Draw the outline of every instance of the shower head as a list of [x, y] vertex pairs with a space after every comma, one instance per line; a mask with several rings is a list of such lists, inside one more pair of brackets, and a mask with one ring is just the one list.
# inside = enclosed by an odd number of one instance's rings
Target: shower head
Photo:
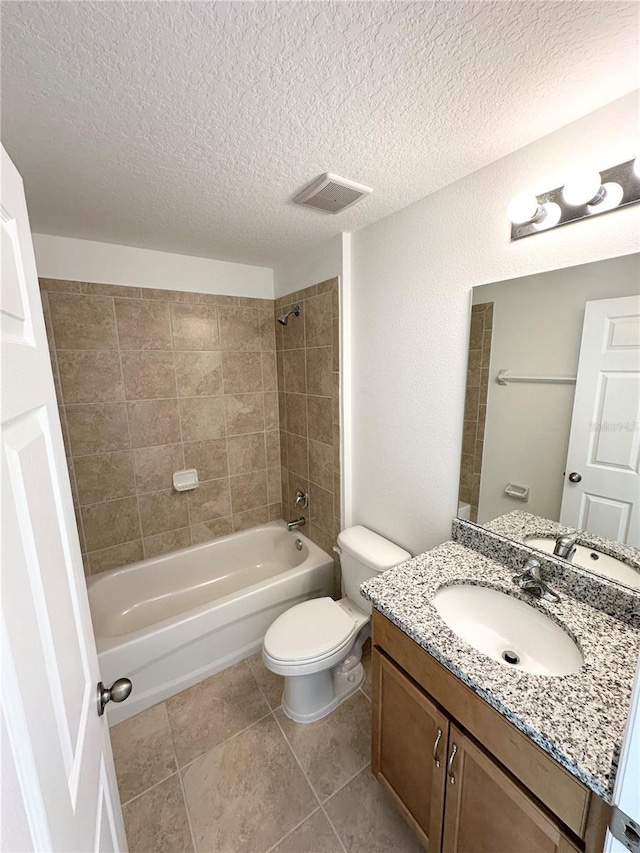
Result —
[[284, 326], [287, 326], [289, 316], [293, 314], [296, 317], [300, 315], [301, 311], [300, 306], [295, 306], [292, 310], [285, 314], [284, 314], [277, 318], [278, 323]]

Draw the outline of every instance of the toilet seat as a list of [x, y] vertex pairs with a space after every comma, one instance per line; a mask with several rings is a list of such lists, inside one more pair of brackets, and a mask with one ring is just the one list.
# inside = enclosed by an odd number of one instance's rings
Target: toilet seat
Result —
[[291, 608], [275, 620], [266, 633], [264, 640], [264, 651], [272, 661], [283, 667], [319, 663], [335, 656], [351, 643], [357, 631], [357, 623], [330, 597], [307, 601]]

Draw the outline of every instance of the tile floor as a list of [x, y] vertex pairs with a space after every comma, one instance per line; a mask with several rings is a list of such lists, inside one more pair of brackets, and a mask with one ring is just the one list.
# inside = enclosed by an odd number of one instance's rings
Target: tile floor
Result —
[[362, 687], [328, 717], [313, 724], [302, 725], [291, 722], [280, 709], [282, 680], [265, 669], [258, 654], [110, 729], [130, 853], [389, 853], [416, 853], [422, 849], [370, 772], [370, 655], [363, 660], [367, 676]]

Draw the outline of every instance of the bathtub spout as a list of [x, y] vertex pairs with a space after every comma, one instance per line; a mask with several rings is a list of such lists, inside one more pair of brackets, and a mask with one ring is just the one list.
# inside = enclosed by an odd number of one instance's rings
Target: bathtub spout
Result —
[[287, 527], [289, 531], [294, 530], [306, 524], [306, 520], [304, 516], [302, 516], [297, 519], [289, 522], [287, 522]]

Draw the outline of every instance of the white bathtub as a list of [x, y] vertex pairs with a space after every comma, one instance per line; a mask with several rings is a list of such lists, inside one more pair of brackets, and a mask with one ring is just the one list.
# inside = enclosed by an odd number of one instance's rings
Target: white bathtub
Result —
[[[186, 688], [259, 650], [266, 630], [277, 616], [300, 601], [333, 593], [333, 559], [298, 531], [289, 532], [282, 520], [93, 576], [86, 579], [103, 683], [110, 685], [117, 677], [126, 676], [132, 679], [135, 688], [125, 703], [108, 705], [109, 724], [115, 724]], [[303, 546], [298, 551], [296, 540]]]

